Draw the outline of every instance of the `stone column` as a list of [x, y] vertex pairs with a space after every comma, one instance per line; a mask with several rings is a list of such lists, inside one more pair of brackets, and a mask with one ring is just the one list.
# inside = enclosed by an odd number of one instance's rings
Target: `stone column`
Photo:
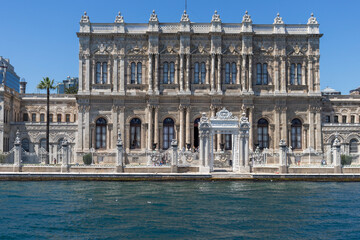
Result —
[[159, 150], [161, 149], [160, 142], [159, 119], [159, 106], [155, 106], [155, 110], [154, 125], [155, 142], [157, 145], [157, 149]]
[[273, 61], [274, 69], [274, 75], [273, 73], [274, 78], [273, 83], [275, 86], [275, 92], [279, 92], [280, 91], [279, 76], [279, 63], [277, 57], [275, 57]]
[[62, 143], [62, 159], [61, 172], [68, 172], [69, 170], [69, 151], [68, 147], [69, 145], [67, 140], [65, 138]]
[[216, 56], [218, 56], [218, 65], [217, 80], [217, 91], [218, 93], [222, 93], [221, 85], [222, 83], [222, 79], [221, 75], [222, 71], [221, 72], [222, 68], [221, 56], [220, 54]]
[[[237, 73], [236, 80], [236, 84], [239, 84], [237, 85], [241, 84], [241, 60], [239, 55], [237, 62]], [[241, 90], [241, 87], [240, 88]]]
[[315, 141], [314, 143], [315, 137], [315, 128], [314, 119], [315, 121], [314, 116], [314, 111], [312, 107], [310, 107], [309, 110], [309, 127], [310, 139], [309, 146], [314, 149], [315, 149]]
[[313, 63], [312, 58], [310, 55], [308, 58], [308, 80], [309, 86], [308, 84], [309, 92], [310, 93], [314, 92], [313, 91], [314, 84], [313, 79]]
[[282, 129], [280, 139], [284, 139], [286, 142], [287, 136], [287, 108], [285, 107], [281, 107], [281, 123]]
[[302, 83], [300, 84], [304, 85], [308, 84], [306, 82], [306, 61], [304, 60], [302, 64], [302, 81], [301, 79]]
[[[210, 108], [210, 116], [213, 117], [216, 115], [216, 107], [213, 105], [211, 105]], [[213, 139], [210, 140], [213, 141], [214, 145], [213, 143], [213, 147], [216, 148], [211, 150], [214, 151], [214, 150], [217, 151], [217, 135], [213, 136]]]
[[118, 133], [117, 144], [116, 143], [117, 149], [117, 155], [116, 168], [116, 172], [119, 173], [124, 172], [124, 167], [123, 150], [123, 143], [121, 137], [121, 133]]
[[286, 65], [285, 56], [281, 56], [280, 58], [281, 62], [281, 84], [280, 89], [281, 87], [281, 92], [284, 93], [286, 92]]
[[253, 81], [252, 76], [252, 55], [249, 55], [249, 70], [248, 77], [249, 75], [248, 80], [249, 92], [252, 92], [253, 91], [252, 88]]
[[320, 92], [320, 72], [319, 57], [315, 57], [314, 60], [315, 60], [314, 63], [314, 91], [316, 92]]
[[153, 107], [154, 106], [150, 105], [148, 107], [148, 142], [147, 140], [148, 144], [148, 150], [152, 150], [153, 146], [152, 147], [153, 143]]
[[279, 145], [279, 161], [280, 165], [279, 170], [280, 173], [286, 173], [288, 172], [287, 161], [287, 146], [285, 140], [281, 139]]
[[83, 90], [83, 61], [82, 56], [79, 60], [79, 92], [82, 92]]
[[106, 82], [107, 84], [111, 84], [111, 62], [112, 61], [108, 60], [107, 67], [107, 77]]
[[82, 151], [83, 147], [83, 112], [84, 106], [80, 105], [78, 107], [78, 125], [77, 138], [77, 151]]
[[243, 113], [241, 118], [240, 121], [240, 157], [241, 161], [239, 170], [242, 172], [250, 172], [249, 161], [249, 134], [250, 124], [247, 118], [245, 113]]
[[[120, 130], [117, 131], [120, 132], [121, 132], [121, 136], [125, 139], [126, 138], [125, 131], [125, 108], [124, 106], [120, 106], [119, 121], [120, 125], [119, 123]], [[126, 144], [126, 140], [123, 144], [124, 149], [126, 147], [125, 142]]]
[[177, 151], [178, 147], [177, 142], [174, 138], [171, 142], [172, 149], [171, 154], [171, 173], [177, 173], [178, 171], [178, 149]]
[[242, 56], [242, 63], [241, 74], [241, 78], [242, 92], [247, 91], [246, 80], [246, 56], [244, 53]]
[[341, 159], [340, 146], [340, 142], [337, 137], [336, 137], [333, 143], [332, 150], [333, 157], [334, 173], [342, 173]]
[[89, 57], [86, 57], [85, 64], [86, 64], [86, 68], [85, 81], [86, 91], [89, 92], [90, 90], [90, 80], [91, 82], [90, 77], [90, 61]]
[[17, 129], [16, 136], [14, 143], [14, 160], [13, 171], [16, 172], [21, 172], [21, 151], [22, 153], [21, 145], [19, 129], [18, 131]]
[[115, 149], [116, 145], [117, 134], [118, 130], [118, 106], [113, 106], [112, 111], [112, 115], [113, 129], [112, 134], [111, 149]]
[[93, 58], [91, 66], [91, 70], [92, 74], [91, 79], [92, 77], [91, 82], [92, 85], [96, 84], [96, 70], [95, 72], [96, 68], [96, 62], [94, 58]]
[[209, 57], [206, 62], [206, 82], [204, 83], [209, 84], [210, 84], [210, 62]]
[[181, 104], [179, 107], [180, 123], [179, 139], [180, 145], [180, 150], [181, 148], [181, 151], [184, 146], [184, 108]]
[[215, 54], [211, 54], [211, 92], [215, 92]]
[[177, 56], [174, 64], [174, 69], [175, 67], [174, 72], [174, 84], [179, 84], [178, 73], [179, 73], [179, 69], [178, 65], [179, 67], [179, 61]]
[[113, 92], [118, 92], [118, 59], [116, 55], [114, 57], [113, 72]]
[[159, 72], [158, 74], [159, 70], [159, 54], [155, 54], [155, 68], [154, 70], [155, 72], [154, 87], [155, 94], [159, 94]]
[[120, 80], [120, 94], [125, 94], [125, 69], [124, 56], [122, 55], [120, 55], [120, 72], [119, 76]]
[[187, 54], [186, 57], [186, 92], [190, 92], [190, 54]]
[[187, 106], [186, 109], [186, 124], [185, 122], [186, 126], [186, 144], [190, 144], [191, 146], [190, 131], [190, 113], [191, 109], [190, 106]]
[[89, 146], [90, 142], [89, 140], [90, 130], [90, 125], [89, 127], [90, 121], [89, 117], [90, 106], [85, 106], [85, 130], [84, 139], [85, 137], [84, 142], [84, 149], [85, 151], [89, 150]]
[[180, 92], [183, 92], [184, 90], [184, 54], [180, 54], [180, 70], [179, 68], [180, 74], [180, 82], [179, 84], [180, 88]]
[[315, 148], [318, 152], [322, 151], [322, 142], [321, 121], [321, 109], [319, 108], [317, 108], [315, 113], [316, 127], [316, 133], [315, 144], [316, 148]]
[[249, 109], [249, 121], [248, 119], [250, 126], [249, 133], [249, 137], [248, 142], [249, 140], [249, 145], [250, 149], [253, 149], [254, 144], [253, 135], [254, 135], [253, 130], [253, 109], [255, 108], [251, 107]]

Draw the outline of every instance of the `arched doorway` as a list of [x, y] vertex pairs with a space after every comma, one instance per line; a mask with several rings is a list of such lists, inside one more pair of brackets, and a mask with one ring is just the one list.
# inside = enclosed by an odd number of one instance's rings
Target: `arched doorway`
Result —
[[169, 148], [171, 144], [171, 142], [174, 138], [174, 123], [173, 119], [169, 118], [166, 118], [163, 122], [163, 149], [165, 150]]
[[96, 144], [95, 147], [97, 149], [106, 149], [106, 133], [107, 121], [103, 118], [98, 118], [96, 122], [96, 135], [95, 140]]
[[193, 145], [196, 150], [199, 146], [199, 126], [200, 118], [198, 118], [194, 120], [194, 132]]

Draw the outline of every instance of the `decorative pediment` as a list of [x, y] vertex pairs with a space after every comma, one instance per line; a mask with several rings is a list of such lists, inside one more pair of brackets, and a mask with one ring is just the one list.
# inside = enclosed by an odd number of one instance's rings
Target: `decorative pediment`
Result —
[[113, 51], [113, 45], [112, 47], [111, 43], [103, 42], [98, 42], [100, 43], [95, 43], [92, 49], [92, 52], [95, 54], [105, 55], [111, 53], [112, 49]]
[[223, 109], [216, 113], [216, 116], [212, 119], [218, 119], [225, 120], [229, 119], [233, 120], [238, 118], [237, 117], [232, 115], [232, 113], [225, 108], [223, 108]]
[[138, 47], [140, 46], [135, 46], [129, 50], [128, 53], [128, 54], [135, 55], [146, 54], [147, 52], [147, 48], [146, 46]]
[[208, 54], [210, 50], [210, 48], [201, 44], [200, 42], [199, 44], [195, 45], [192, 46], [192, 49], [191, 54], [197, 54], [195, 53], [202, 54]]
[[229, 54], [233, 55], [240, 54], [241, 52], [241, 46], [239, 45], [235, 46], [234, 44], [230, 44], [229, 46], [224, 46], [223, 49], [224, 49], [223, 54]]
[[294, 46], [288, 46], [287, 49], [287, 55], [299, 56], [303, 56], [307, 52], [307, 48], [306, 47], [300, 46], [297, 44]]
[[165, 46], [163, 45], [161, 49], [163, 49], [159, 52], [162, 54], [177, 54], [179, 50], [180, 49], [176, 47], [170, 44]]

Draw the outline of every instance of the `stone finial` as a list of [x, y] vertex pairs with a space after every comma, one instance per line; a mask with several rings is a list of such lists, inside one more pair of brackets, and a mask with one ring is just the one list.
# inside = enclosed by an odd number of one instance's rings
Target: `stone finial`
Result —
[[120, 11], [119, 10], [118, 14], [115, 19], [115, 23], [124, 23], [124, 19], [123, 16], [122, 16]]
[[15, 145], [19, 145], [21, 143], [20, 138], [20, 133], [18, 128], [16, 132], [16, 137], [14, 143]]
[[280, 148], [281, 147], [285, 147], [286, 145], [286, 141], [283, 139], [281, 139], [279, 143]]
[[242, 23], [252, 23], [252, 20], [250, 15], [248, 15], [248, 11], [246, 11], [244, 16], [243, 17]]
[[333, 147], [339, 147], [340, 146], [340, 142], [337, 136], [336, 135], [333, 143]]
[[121, 132], [119, 132], [118, 135], [117, 141], [117, 145], [123, 145], [123, 142], [121, 136]]
[[308, 23], [306, 24], [318, 24], [318, 22], [316, 18], [316, 16], [315, 18], [313, 13], [311, 13], [311, 17], [308, 19]]
[[84, 23], [89, 23], [90, 22], [89, 17], [87, 14], [87, 12], [85, 11], [83, 16], [81, 17], [81, 21], [79, 22]]
[[179, 144], [178, 143], [176, 139], [172, 139], [171, 144], [171, 146], [175, 147]]
[[217, 11], [216, 9], [212, 17], [212, 21], [210, 22], [221, 22], [220, 16], [217, 12]]
[[248, 122], [248, 117], [247, 119], [246, 114], [247, 113], [243, 112], [241, 117], [240, 120], [243, 124], [243, 122]]
[[189, 16], [186, 12], [186, 10], [184, 10], [183, 15], [182, 13], [181, 20], [179, 21], [184, 22], [190, 22]]
[[274, 23], [272, 24], [284, 24], [283, 19], [282, 21], [282, 16], [281, 18], [279, 13], [277, 13], [277, 17], [274, 19]]
[[151, 16], [150, 14], [150, 18], [149, 21], [152, 22], [158, 22], [158, 18], [156, 12], [155, 14], [155, 10], [153, 10]]

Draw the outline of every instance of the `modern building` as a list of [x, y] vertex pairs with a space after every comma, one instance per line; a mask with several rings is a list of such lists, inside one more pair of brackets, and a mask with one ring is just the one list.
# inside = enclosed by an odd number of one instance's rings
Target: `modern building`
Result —
[[2, 57], [1, 55], [0, 57], [0, 82], [1, 84], [5, 84], [8, 87], [13, 89], [18, 92], [19, 92], [20, 88], [20, 78], [16, 73], [13, 66], [10, 64], [10, 60]]
[[63, 80], [62, 83], [58, 83], [57, 88], [57, 93], [60, 94], [65, 94], [65, 90], [69, 88], [74, 88], [78, 89], [78, 78], [76, 77], [72, 77], [68, 76], [67, 79]]
[[[78, 95], [52, 95], [51, 100], [51, 113], [50, 154], [55, 157], [61, 147], [61, 142], [65, 137], [71, 145], [71, 163], [82, 163], [82, 156], [87, 153], [93, 153], [99, 163], [112, 164], [116, 162], [116, 144], [120, 132], [124, 145], [125, 163], [129, 165], [147, 165], [151, 159], [149, 154], [166, 152], [170, 148], [172, 139], [176, 139], [183, 155], [186, 148], [192, 152], [199, 147], [199, 122], [203, 113], [212, 118], [224, 107], [240, 120], [243, 113], [250, 121], [249, 143], [250, 153], [258, 148], [274, 155], [279, 149], [280, 140], [284, 140], [297, 162], [303, 164], [319, 164], [326, 156], [335, 138], [340, 139], [343, 152], [356, 154], [360, 138], [360, 96], [339, 95], [320, 91], [320, 40], [322, 36], [316, 19], [312, 14], [306, 24], [286, 24], [278, 13], [272, 24], [254, 24], [250, 15], [246, 12], [240, 23], [223, 23], [216, 10], [209, 23], [193, 23], [185, 11], [177, 23], [160, 23], [156, 12], [152, 13], [148, 23], [126, 23], [120, 13], [113, 23], [92, 23], [86, 13], [82, 16], [78, 36], [80, 44], [79, 51]], [[10, 139], [0, 150], [7, 151], [13, 145], [16, 129], [20, 131], [21, 140], [27, 151], [38, 152], [44, 145], [45, 134], [46, 94], [21, 94], [2, 91], [0, 123], [1, 139]], [[223, 160], [230, 164], [229, 155], [220, 155], [233, 150], [233, 136], [229, 134], [215, 134], [212, 148], [218, 157], [214, 159], [219, 163]], [[266, 164], [275, 164], [278, 159], [269, 157]], [[312, 160], [301, 160], [303, 156], [313, 155]], [[194, 156], [190, 154], [185, 158], [189, 163]]]

